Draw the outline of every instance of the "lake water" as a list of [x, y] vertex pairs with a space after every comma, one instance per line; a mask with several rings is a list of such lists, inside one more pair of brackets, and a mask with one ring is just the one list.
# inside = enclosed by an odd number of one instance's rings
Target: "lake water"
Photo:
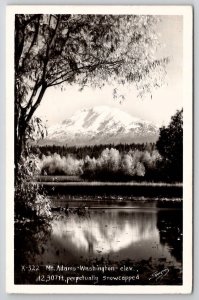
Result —
[[[72, 209], [68, 211], [55, 212], [50, 233], [43, 236], [39, 235], [36, 236], [37, 252], [33, 250], [31, 255], [29, 255], [28, 264], [32, 263], [43, 268], [44, 279], [46, 283], [57, 284], [66, 284], [63, 278], [57, 282], [57, 279], [51, 278], [54, 282], [46, 280], [48, 273], [68, 276], [85, 276], [78, 284], [182, 284], [182, 209], [171, 209], [157, 207], [157, 201], [143, 202], [140, 201], [123, 207], [114, 205], [114, 208], [101, 207], [94, 205], [95, 208], [90, 207], [83, 210], [78, 210]], [[75, 284], [75, 281], [67, 282], [67, 284]], [[52, 270], [46, 269], [46, 266], [51, 266]], [[133, 280], [128, 278], [135, 276]]]

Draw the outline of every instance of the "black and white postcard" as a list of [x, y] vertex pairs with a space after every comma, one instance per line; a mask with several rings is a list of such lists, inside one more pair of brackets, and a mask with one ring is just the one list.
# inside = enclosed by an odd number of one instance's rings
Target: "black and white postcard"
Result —
[[6, 47], [6, 64], [7, 68], [6, 85], [6, 136], [7, 224], [6, 231], [7, 243], [6, 254], [7, 272], [6, 276], [7, 292], [16, 293], [146, 293], [191, 293], [192, 287], [192, 89], [193, 82], [192, 67], [192, 6], [7, 6]]

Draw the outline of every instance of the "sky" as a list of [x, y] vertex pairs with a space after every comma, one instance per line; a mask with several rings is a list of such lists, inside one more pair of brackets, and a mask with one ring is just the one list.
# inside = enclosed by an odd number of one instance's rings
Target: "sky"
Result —
[[66, 119], [71, 117], [77, 110], [84, 108], [89, 108], [101, 105], [105, 105], [118, 108], [134, 116], [151, 122], [159, 126], [166, 125], [169, 123], [171, 116], [175, 113], [177, 109], [181, 109], [183, 104], [183, 42], [182, 38], [183, 32], [183, 20], [181, 16], [162, 16], [160, 24], [158, 22], [157, 30], [160, 36], [161, 46], [156, 53], [157, 57], [169, 57], [170, 61], [167, 67], [167, 74], [165, 84], [158, 89], [153, 91], [152, 95], [147, 95], [143, 98], [137, 98], [135, 89], [131, 87], [125, 86], [120, 90], [125, 95], [125, 100], [121, 103], [117, 100], [113, 98], [113, 86], [106, 86], [101, 89], [86, 88], [80, 92], [79, 89], [80, 87], [76, 85], [67, 86], [63, 92], [59, 87], [47, 89], [41, 104], [37, 111], [37, 116], [41, 117], [44, 122], [49, 126], [59, 123]]

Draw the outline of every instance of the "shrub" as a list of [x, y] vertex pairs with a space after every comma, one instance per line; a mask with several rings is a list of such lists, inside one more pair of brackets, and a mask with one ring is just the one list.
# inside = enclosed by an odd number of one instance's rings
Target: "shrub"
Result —
[[62, 157], [58, 154], [56, 153], [51, 156], [43, 156], [39, 163], [41, 171], [42, 174], [55, 175], [53, 174], [60, 175], [80, 175], [82, 174], [82, 170], [83, 160], [78, 160], [69, 155], [66, 157]]
[[41, 171], [39, 167], [39, 161], [35, 155], [32, 154], [27, 157], [22, 157], [20, 162], [18, 165], [18, 170], [15, 187], [15, 216], [17, 219], [23, 217], [23, 218], [34, 219], [36, 218], [42, 220], [51, 218], [50, 202], [48, 198], [44, 193], [42, 189], [36, 184], [32, 183], [32, 179], [34, 174], [39, 174]]

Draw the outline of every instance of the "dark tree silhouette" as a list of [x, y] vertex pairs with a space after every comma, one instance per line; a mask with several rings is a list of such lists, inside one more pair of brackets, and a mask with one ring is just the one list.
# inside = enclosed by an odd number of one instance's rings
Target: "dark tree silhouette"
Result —
[[179, 110], [178, 109], [176, 113], [173, 117], [172, 115], [170, 123], [167, 127], [164, 126], [160, 128], [160, 133], [159, 138], [157, 142], [157, 149], [164, 159], [165, 166], [165, 170], [170, 179], [175, 180], [182, 180], [183, 166], [183, 109]]

